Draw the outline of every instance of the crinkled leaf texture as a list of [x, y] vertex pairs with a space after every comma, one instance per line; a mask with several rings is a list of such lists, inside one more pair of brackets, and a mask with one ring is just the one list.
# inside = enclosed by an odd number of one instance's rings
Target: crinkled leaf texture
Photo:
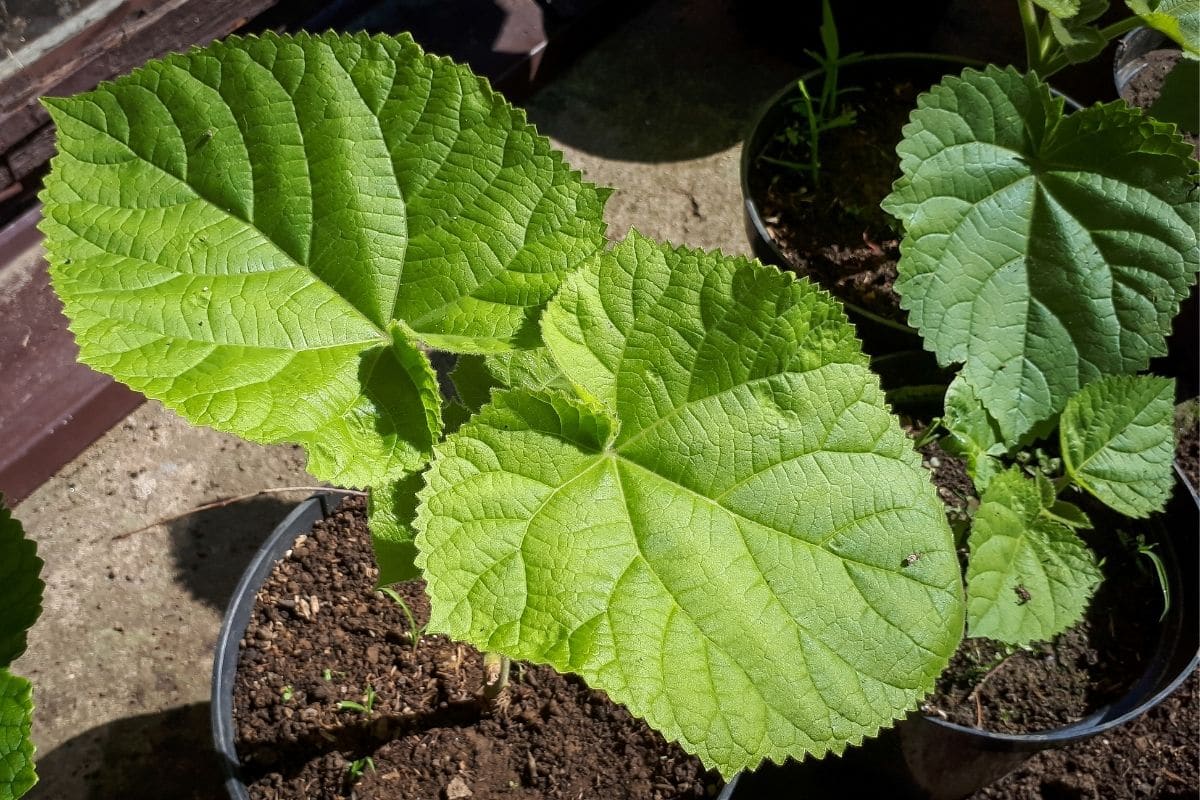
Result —
[[1174, 429], [1175, 381], [1153, 376], [1109, 376], [1085, 387], [1069, 400], [1060, 420], [1060, 440], [1064, 465], [1073, 482], [1111, 507], [1128, 516], [1141, 518], [1163, 509], [1174, 484], [1173, 461], [1175, 452]]
[[753, 261], [659, 245], [632, 232], [625, 241], [568, 280], [543, 319], [543, 335], [554, 359], [584, 399], [550, 391], [498, 390], [479, 415], [438, 448], [417, 513], [419, 560], [432, 602], [432, 627], [485, 649], [575, 672], [726, 776], [763, 760], [841, 752], [914, 706], [946, 663], [962, 632], [961, 577], [944, 513], [916, 454], [892, 415], [840, 308], [827, 294]]
[[1072, 393], [1104, 374], [1131, 374], [1146, 367], [1150, 358], [1165, 352], [1165, 334], [1200, 265], [1196, 226], [1200, 222], [1190, 149], [1172, 129], [1119, 102], [1087, 108], [1064, 117], [1061, 104], [1036, 77], [993, 67], [949, 77], [920, 97], [898, 149], [903, 173], [883, 206], [902, 220], [905, 231], [896, 287], [913, 323], [942, 363], [963, 362], [963, 377], [998, 424], [1007, 444], [1061, 410]]
[[424, 465], [441, 430], [437, 384], [420, 344], [449, 350], [488, 352], [536, 342], [536, 316], [569, 272], [603, 245], [603, 193], [583, 181], [517, 111], [466, 68], [425, 54], [408, 37], [263, 34], [166, 57], [84, 95], [46, 101], [58, 129], [58, 153], [44, 191], [44, 232], [54, 280], [86, 362], [198, 422], [257, 441], [301, 443], [308, 449], [312, 474], [343, 485], [378, 484]]
[[948, 452], [961, 456], [966, 460], [968, 471], [978, 492], [984, 492], [992, 479], [1003, 469], [998, 457], [1005, 454], [1006, 450], [996, 423], [982, 406], [969, 386], [959, 374], [947, 388], [944, 401], [943, 423], [950, 435], [942, 444]]
[[40, 614], [44, 584], [40, 577], [43, 562], [37, 555], [35, 543], [26, 538], [22, 527], [6, 508], [0, 496], [0, 798], [18, 798], [30, 789], [37, 781], [34, 766], [34, 749], [30, 736], [33, 709], [32, 687], [29, 681], [8, 671], [9, 664], [25, 651], [27, 632]]
[[33, 711], [32, 686], [28, 680], [10, 673], [7, 668], [0, 668], [0, 797], [4, 800], [14, 800], [27, 792], [37, 781], [34, 762], [34, 748], [30, 735]]
[[1019, 645], [1052, 638], [1080, 620], [1101, 575], [1090, 550], [1072, 530], [1046, 513], [1054, 498], [1054, 488], [1043, 478], [1041, 487], [1014, 467], [995, 477], [982, 497], [970, 534], [967, 579], [967, 634]]

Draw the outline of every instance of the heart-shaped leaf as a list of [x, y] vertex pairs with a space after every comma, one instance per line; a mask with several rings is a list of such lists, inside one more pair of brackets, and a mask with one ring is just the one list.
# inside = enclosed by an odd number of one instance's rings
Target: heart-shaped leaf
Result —
[[1062, 115], [1062, 105], [1036, 77], [991, 67], [948, 78], [920, 98], [899, 146], [902, 174], [883, 206], [903, 221], [905, 232], [896, 287], [909, 316], [941, 363], [963, 362], [963, 377], [999, 425], [1007, 444], [1062, 409], [1071, 394], [1102, 375], [1137, 372], [1165, 350], [1165, 334], [1200, 265], [1197, 231], [1200, 221], [1190, 149], [1172, 129], [1119, 102]]
[[968, 543], [970, 551], [967, 574], [967, 634], [1019, 645], [1050, 639], [1079, 620], [1101, 576], [1093, 556], [1072, 529], [1047, 514], [1046, 493], [1015, 466], [995, 477], [981, 498]]
[[753, 261], [661, 246], [634, 234], [569, 280], [547, 310], [542, 330], [551, 354], [583, 399], [553, 392], [497, 391], [479, 415], [438, 447], [417, 517], [419, 558], [432, 602], [431, 627], [489, 650], [577, 673], [727, 776], [763, 760], [842, 751], [916, 705], [952, 654], [962, 630], [961, 580], [950, 529], [918, 456], [897, 423], [839, 306], [827, 294]]
[[164, 58], [84, 95], [46, 102], [58, 127], [58, 153], [43, 193], [45, 234], [52, 274], [85, 361], [198, 422], [262, 442], [294, 441], [307, 447], [313, 474], [344, 485], [380, 484], [423, 465], [441, 431], [437, 385], [420, 344], [451, 350], [487, 352], [536, 343], [536, 316], [567, 274], [603, 244], [603, 193], [585, 183], [515, 109], [464, 67], [425, 54], [408, 38], [336, 35], [283, 37], [268, 33]]
[[1060, 421], [1060, 439], [1064, 465], [1073, 482], [1113, 508], [1128, 516], [1142, 518], [1165, 507], [1174, 483], [1173, 462], [1175, 451], [1173, 420], [1175, 387], [1173, 380], [1151, 376], [1110, 376], [1088, 385], [1069, 399]]

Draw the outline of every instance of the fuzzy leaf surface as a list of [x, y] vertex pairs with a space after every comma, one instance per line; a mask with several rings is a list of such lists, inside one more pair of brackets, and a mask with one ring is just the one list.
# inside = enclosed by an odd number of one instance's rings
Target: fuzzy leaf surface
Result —
[[1064, 465], [1073, 482], [1109, 506], [1128, 516], [1142, 518], [1163, 508], [1174, 484], [1173, 462], [1175, 455], [1174, 426], [1175, 381], [1153, 376], [1110, 376], [1088, 385], [1069, 400], [1060, 420], [1060, 439]]
[[967, 573], [967, 616], [968, 636], [985, 637], [1017, 645], [1050, 639], [1079, 621], [1101, 576], [1091, 552], [1071, 529], [1047, 514], [1046, 493], [1015, 466], [995, 477], [981, 498], [968, 543], [970, 552]]
[[34, 748], [30, 735], [33, 711], [32, 686], [28, 680], [10, 673], [7, 668], [0, 667], [0, 797], [4, 800], [14, 800], [27, 792], [37, 781], [34, 762]]
[[622, 244], [570, 278], [547, 310], [542, 332], [551, 353], [581, 397], [550, 391], [497, 391], [478, 416], [439, 446], [417, 514], [419, 560], [433, 605], [431, 627], [489, 650], [576, 673], [727, 776], [763, 760], [838, 752], [885, 726], [925, 695], [957, 644], [962, 624], [961, 584], [950, 529], [919, 459], [893, 416], [840, 308], [827, 294], [755, 262], [656, 244], [633, 232]]
[[1063, 117], [1061, 104], [1036, 77], [993, 67], [947, 78], [920, 97], [898, 149], [903, 173], [883, 206], [902, 221], [905, 231], [896, 287], [909, 316], [941, 363], [963, 362], [962, 376], [998, 423], [1007, 445], [1061, 410], [1074, 391], [1105, 374], [1130, 374], [1145, 368], [1150, 358], [1165, 352], [1165, 335], [1200, 266], [1197, 231], [1200, 221], [1190, 149], [1173, 130], [1120, 103], [1093, 106]]
[[42, 195], [47, 248], [53, 278], [86, 363], [161, 401], [190, 420], [261, 442], [297, 442], [308, 448], [313, 475], [343, 485], [378, 484], [424, 465], [441, 431], [436, 383], [419, 343], [455, 351], [494, 351], [516, 346], [535, 334], [536, 315], [567, 273], [603, 244], [603, 195], [572, 172], [518, 112], [466, 68], [423, 53], [408, 37], [268, 35], [229, 39], [183, 55], [171, 55], [85, 94], [46, 101], [57, 126], [59, 151]]

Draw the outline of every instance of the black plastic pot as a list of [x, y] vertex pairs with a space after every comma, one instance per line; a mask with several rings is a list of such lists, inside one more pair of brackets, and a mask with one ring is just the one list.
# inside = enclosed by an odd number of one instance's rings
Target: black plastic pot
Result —
[[[214, 655], [211, 704], [211, 725], [215, 751], [220, 761], [225, 788], [231, 800], [249, 800], [249, 794], [243, 778], [235, 744], [235, 730], [233, 724], [233, 692], [241, 641], [245, 634], [257, 595], [278, 561], [292, 546], [297, 537], [310, 531], [316, 522], [332, 513], [340, 503], [341, 496], [336, 494], [318, 494], [299, 504], [274, 530], [255, 555], [236, 587], [221, 626]], [[715, 800], [733, 800], [736, 778], [723, 788]]]
[[[801, 97], [794, 79], [767, 101], [753, 121], [743, 144], [740, 166], [744, 224], [753, 254], [762, 262], [788, 270], [788, 262], [767, 229], [757, 202], [751, 190], [751, 179], [759, 155], [767, 144], [795, 116], [789, 108]], [[840, 67], [841, 83], [855, 85], [867, 71], [897, 71], [933, 85], [945, 73], [958, 71], [974, 62], [955, 57], [932, 54], [898, 53], [867, 56], [860, 61]], [[886, 318], [855, 304], [842, 301], [850, 320], [855, 326], [866, 352], [876, 356], [905, 351], [924, 354], [922, 341], [916, 330], [901, 322]], [[822, 69], [814, 69], [799, 78], [810, 84], [824, 73]], [[936, 368], [932, 354], [924, 359]]]
[[740, 776], [728, 800], [839, 796], [932, 800], [959, 800], [1005, 775], [1036, 753], [1094, 737], [1141, 716], [1171, 694], [1200, 665], [1200, 540], [1196, 535], [1200, 522], [1200, 500], [1177, 466], [1177, 486], [1166, 511], [1147, 520], [1140, 529], [1159, 544], [1157, 551], [1166, 566], [1172, 603], [1160, 626], [1156, 647], [1143, 674], [1123, 697], [1076, 723], [1058, 729], [1021, 735], [990, 733], [915, 713], [892, 729], [837, 758], [780, 766], [770, 765]]
[[249, 795], [242, 776], [234, 742], [235, 734], [232, 715], [234, 681], [238, 663], [240, 642], [245, 633], [257, 594], [278, 561], [291, 547], [298, 536], [311, 530], [315, 522], [330, 514], [340, 502], [340, 495], [318, 494], [301, 503], [275, 529], [255, 555], [236, 587], [222, 623], [214, 656], [211, 707], [211, 722], [215, 750], [220, 761], [226, 789], [231, 800], [249, 800]]

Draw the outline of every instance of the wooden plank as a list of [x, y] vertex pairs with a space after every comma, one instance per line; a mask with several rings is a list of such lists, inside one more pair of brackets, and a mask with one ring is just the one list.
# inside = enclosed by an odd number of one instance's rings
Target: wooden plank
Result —
[[52, 157], [55, 151], [55, 132], [52, 125], [46, 125], [38, 130], [31, 136], [14, 147], [6, 154], [7, 164], [13, 178], [20, 180], [36, 171]]
[[0, 269], [0, 364], [4, 364], [4, 384], [0, 396], [0, 490], [11, 504], [19, 501], [144, 400], [141, 396], [77, 362], [78, 349], [61, 312], [61, 304], [51, 290], [36, 225], [41, 208], [34, 208], [0, 231], [0, 251], [7, 259]]
[[100, 82], [124, 73], [152, 58], [193, 45], [202, 45], [236, 30], [248, 19], [275, 4], [274, 0], [118, 0], [108, 13], [42, 53], [30, 64], [0, 79], [0, 152], [6, 152], [45, 124], [49, 117], [37, 101], [43, 95], [67, 95], [90, 89]]

